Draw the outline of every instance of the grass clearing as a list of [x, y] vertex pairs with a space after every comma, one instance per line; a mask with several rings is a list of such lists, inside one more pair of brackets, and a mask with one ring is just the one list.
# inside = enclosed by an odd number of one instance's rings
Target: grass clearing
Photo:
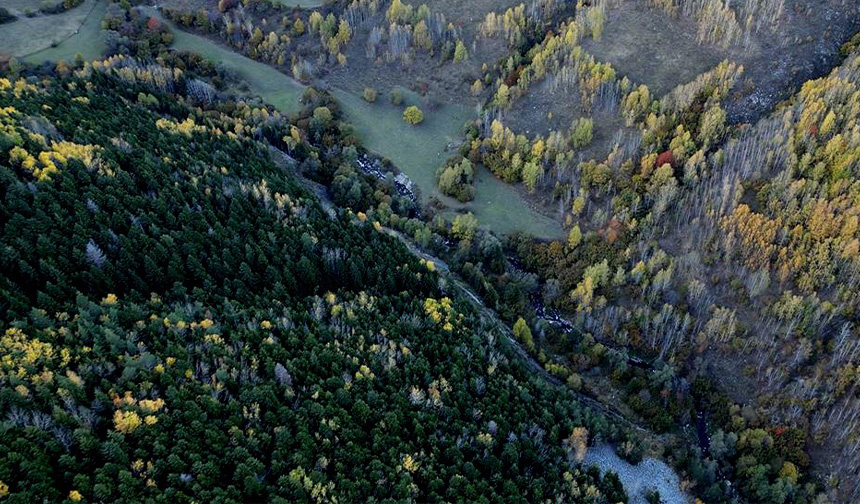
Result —
[[[463, 124], [473, 115], [469, 107], [446, 105], [430, 109], [425, 106], [415, 94], [404, 91], [404, 103], [399, 106], [390, 105], [387, 96], [380, 96], [376, 103], [370, 104], [355, 94], [335, 89], [334, 94], [340, 103], [347, 118], [356, 128], [357, 134], [368, 149], [388, 158], [415, 182], [421, 190], [423, 202], [433, 195], [451, 208], [445, 215], [452, 218], [457, 211], [471, 211], [481, 224], [501, 233], [522, 231], [544, 238], [556, 238], [563, 234], [558, 222], [533, 210], [516, 187], [504, 183], [482, 167], [478, 167], [475, 177], [475, 200], [464, 204], [441, 194], [436, 186], [435, 172], [454, 151], [445, 152], [447, 145], [461, 141]], [[416, 126], [409, 126], [402, 119], [403, 110], [409, 105], [416, 105], [424, 111], [425, 121]]]
[[[551, 239], [558, 239], [564, 237], [564, 231], [560, 222], [541, 213], [534, 209], [517, 187], [505, 183], [498, 179], [486, 167], [480, 166], [476, 168], [475, 179], [475, 199], [464, 207], [475, 215], [480, 225], [486, 226], [494, 231], [507, 234], [518, 231], [526, 233], [538, 238]], [[452, 213], [448, 212], [447, 216], [452, 217]]]
[[107, 2], [103, 0], [86, 0], [82, 5], [59, 14], [37, 16], [32, 18], [20, 17], [14, 22], [0, 25], [0, 52], [7, 53], [29, 62], [40, 63], [44, 61], [71, 60], [79, 53], [86, 59], [93, 59], [102, 55], [106, 45], [101, 33], [101, 21], [107, 9]]
[[[399, 106], [390, 104], [388, 95], [381, 94], [376, 103], [370, 104], [355, 94], [341, 89], [335, 89], [334, 94], [340, 103], [347, 118], [356, 128], [358, 135], [367, 148], [389, 158], [421, 188], [423, 199], [435, 194], [435, 171], [453, 152], [445, 152], [446, 146], [459, 141], [462, 124], [470, 118], [470, 110], [452, 105], [430, 108], [420, 101], [414, 93], [403, 90], [404, 102]], [[424, 113], [424, 122], [412, 127], [402, 120], [403, 110], [409, 105], [417, 105]]]

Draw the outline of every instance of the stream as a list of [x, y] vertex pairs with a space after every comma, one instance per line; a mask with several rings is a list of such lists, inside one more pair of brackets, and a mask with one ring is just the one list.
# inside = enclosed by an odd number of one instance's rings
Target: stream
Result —
[[[647, 457], [638, 465], [634, 466], [620, 458], [614, 451], [609, 444], [590, 449], [584, 463], [598, 466], [602, 471], [611, 470], [618, 474], [628, 494], [630, 504], [647, 503], [646, 496], [649, 491], [658, 490], [663, 504], [687, 503], [691, 502], [690, 497], [680, 489], [677, 473], [662, 461]], [[579, 330], [556, 309], [545, 306], [539, 297], [531, 296], [530, 302], [538, 318], [566, 333], [579, 335]], [[692, 426], [696, 444], [701, 451], [703, 458], [710, 457], [709, 414], [702, 403], [698, 399], [695, 403], [696, 418]], [[626, 350], [620, 351], [605, 343], [607, 347], [616, 351], [625, 356], [628, 365], [647, 370], [653, 370], [652, 364], [644, 359], [630, 355]], [[721, 479], [727, 479], [719, 468], [716, 475]]]
[[[647, 456], [637, 465], [633, 465], [621, 459], [610, 445], [602, 444], [588, 449], [583, 465], [595, 465], [603, 471], [611, 471], [617, 474], [629, 497], [629, 504], [647, 504], [646, 495], [648, 491], [655, 490], [659, 492], [662, 504], [692, 504], [692, 498], [681, 489], [679, 475], [665, 462]], [[485, 305], [466, 283], [461, 280], [452, 272], [444, 261], [419, 249], [406, 237], [393, 229], [383, 228], [385, 232], [398, 239], [415, 255], [434, 262], [439, 272], [445, 274], [452, 287], [464, 294], [481, 314], [494, 322], [504, 336], [506, 341], [530, 371], [540, 376], [551, 386], [568, 388], [558, 378], [548, 373], [519, 343], [513, 336], [511, 329], [499, 319], [496, 313]], [[646, 428], [631, 421], [618, 412], [597, 400], [582, 393], [570, 390], [583, 405], [592, 408], [630, 428], [645, 433], [651, 433]], [[562, 324], [571, 330], [575, 330], [572, 324], [551, 309], [543, 309], [540, 313], [548, 322]], [[639, 361], [640, 365], [650, 367], [645, 361]]]

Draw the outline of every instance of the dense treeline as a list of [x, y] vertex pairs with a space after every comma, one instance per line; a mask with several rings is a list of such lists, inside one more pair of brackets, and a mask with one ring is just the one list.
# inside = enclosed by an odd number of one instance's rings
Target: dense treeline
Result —
[[173, 41], [173, 35], [164, 23], [143, 14], [140, 10], [131, 8], [128, 3], [117, 3], [111, 2], [102, 21], [102, 26], [107, 44], [107, 54], [118, 54], [131, 55], [145, 60], [165, 53], [166, 49]]
[[170, 8], [163, 9], [166, 17], [183, 27], [196, 29], [208, 35], [218, 36], [230, 46], [252, 58], [290, 71], [295, 79], [309, 81], [327, 67], [347, 65], [347, 46], [359, 35], [367, 57], [372, 62], [410, 64], [418, 53], [458, 62], [469, 59], [469, 52], [461, 37], [460, 30], [453, 24], [446, 21], [444, 14], [432, 11], [425, 3], [418, 6], [396, 0], [355, 0], [340, 3], [332, 2], [312, 11], [288, 8], [275, 2], [251, 1], [240, 2], [223, 0], [219, 2], [217, 10], [204, 8], [197, 10]]
[[465, 304], [440, 292], [438, 275], [359, 213], [326, 211], [296, 180], [286, 165], [273, 163], [257, 139], [281, 129], [283, 146], [302, 163], [332, 174], [331, 158], [312, 155], [336, 122], [318, 97], [297, 127], [275, 126], [265, 113], [236, 104], [197, 109], [159, 88], [185, 85], [180, 74], [116, 59], [71, 70], [70, 77], [29, 82], [13, 78], [0, 79], [0, 244], [2, 248], [0, 336], [0, 491], [8, 502], [176, 499], [183, 501], [318, 501], [419, 500], [624, 502], [627, 498], [617, 479], [576, 465], [585, 441], [622, 440], [625, 434], [576, 402], [570, 392], [546, 386], [510, 358], [500, 336]]

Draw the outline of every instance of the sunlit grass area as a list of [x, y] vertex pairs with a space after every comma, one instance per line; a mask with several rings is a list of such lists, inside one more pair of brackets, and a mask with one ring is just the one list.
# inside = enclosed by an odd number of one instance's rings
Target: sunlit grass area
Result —
[[[336, 89], [335, 94], [342, 106], [349, 121], [356, 126], [357, 134], [367, 148], [388, 158], [418, 185], [425, 202], [431, 196], [435, 196], [454, 209], [471, 211], [478, 219], [479, 223], [499, 232], [527, 231], [538, 237], [558, 237], [562, 232], [561, 227], [553, 220], [531, 209], [516, 188], [501, 181], [480, 166], [477, 172], [475, 182], [475, 200], [465, 205], [440, 194], [436, 187], [435, 173], [448, 157], [455, 154], [454, 150], [446, 152], [446, 146], [457, 142], [462, 136], [462, 127], [472, 114], [471, 108], [462, 106], [448, 105], [426, 109], [415, 94], [403, 91], [404, 101], [399, 107], [391, 104], [388, 96], [380, 96], [376, 103], [371, 104], [354, 94]], [[415, 126], [408, 126], [402, 119], [403, 109], [409, 105], [418, 105], [424, 112], [424, 122]]]

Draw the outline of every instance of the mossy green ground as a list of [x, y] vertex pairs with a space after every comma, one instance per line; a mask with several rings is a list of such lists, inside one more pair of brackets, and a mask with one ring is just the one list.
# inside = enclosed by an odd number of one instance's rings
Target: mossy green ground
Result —
[[[350, 122], [355, 125], [357, 134], [367, 148], [388, 158], [417, 184], [422, 192], [422, 200], [426, 202], [430, 196], [435, 196], [454, 210], [445, 214], [451, 218], [456, 211], [470, 210], [482, 224], [501, 234], [522, 231], [542, 238], [556, 238], [562, 235], [561, 226], [554, 220], [534, 211], [516, 188], [499, 180], [483, 167], [478, 167], [475, 177], [475, 201], [463, 204], [438, 192], [434, 173], [456, 150], [446, 151], [446, 146], [458, 142], [462, 137], [462, 127], [472, 116], [473, 112], [469, 107], [446, 105], [430, 109], [423, 105], [415, 94], [404, 92], [404, 102], [399, 106], [391, 105], [388, 96], [380, 96], [376, 103], [369, 103], [354, 94], [341, 90], [335, 90], [335, 94]], [[416, 105], [424, 111], [424, 122], [415, 126], [407, 125], [402, 119], [403, 110], [410, 105]]]
[[[86, 0], [82, 5], [58, 14], [46, 15], [38, 15], [32, 18], [20, 17], [14, 22], [0, 25], [0, 52], [12, 55], [29, 62], [40, 63], [44, 61], [73, 60], [78, 53], [85, 59], [94, 59], [104, 53], [105, 45], [101, 32], [101, 21], [107, 9], [107, 2], [103, 0]], [[38, 10], [39, 3], [34, 1], [32, 10]]]

